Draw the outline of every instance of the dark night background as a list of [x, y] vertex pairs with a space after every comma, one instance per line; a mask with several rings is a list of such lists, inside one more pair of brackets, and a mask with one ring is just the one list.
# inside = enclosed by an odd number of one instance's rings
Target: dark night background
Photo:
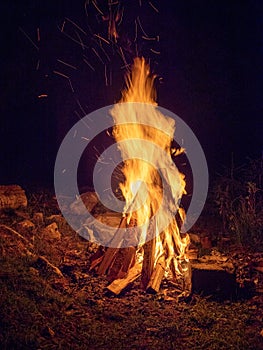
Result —
[[[153, 49], [160, 50], [161, 55], [154, 55], [150, 50], [150, 43], [137, 38], [140, 52], [151, 59], [153, 70], [163, 78], [160, 84], [157, 80], [158, 104], [177, 114], [192, 128], [204, 149], [211, 177], [224, 165], [229, 165], [232, 153], [237, 164], [242, 163], [246, 157], [260, 157], [263, 148], [262, 141], [263, 130], [262, 126], [263, 86], [262, 64], [263, 60], [263, 1], [196, 0], [152, 1], [159, 10], [158, 14], [144, 0], [140, 9], [138, 0], [124, 1], [124, 19], [119, 29], [124, 50], [128, 52], [128, 42], [134, 38], [134, 18], [140, 15], [142, 25], [149, 36], [160, 35], [160, 43]], [[105, 86], [104, 65], [87, 49], [84, 53], [95, 69], [94, 73], [83, 61], [82, 48], [58, 30], [66, 16], [87, 31], [88, 25], [96, 33], [105, 31], [106, 23], [97, 21], [95, 9], [89, 4], [89, 18], [85, 14], [84, 1], [55, 1], [1, 1], [1, 77], [0, 184], [37, 185], [41, 186], [52, 185], [54, 160], [60, 143], [69, 129], [85, 114], [118, 100], [123, 83], [123, 64], [113, 48], [109, 49], [111, 61], [108, 65], [112, 71], [112, 86]], [[67, 80], [53, 72], [58, 71], [70, 77], [74, 89], [73, 93]], [[76, 70], [59, 63], [57, 58], [76, 66]], [[32, 44], [25, 33], [38, 45], [39, 51]], [[104, 135], [97, 143], [108, 143]], [[37, 40], [37, 28], [40, 28], [40, 41]], [[89, 33], [86, 39], [87, 45], [91, 44]], [[67, 30], [73, 32], [72, 26], [67, 23]], [[127, 55], [129, 60], [132, 56], [132, 48]], [[47, 97], [37, 98], [46, 93]]]

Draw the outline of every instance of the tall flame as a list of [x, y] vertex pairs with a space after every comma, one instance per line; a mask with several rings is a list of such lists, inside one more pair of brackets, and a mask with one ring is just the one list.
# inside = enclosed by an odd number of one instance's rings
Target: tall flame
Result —
[[[124, 163], [123, 172], [125, 180], [120, 186], [125, 202], [124, 212], [128, 217], [128, 222], [132, 217], [142, 229], [138, 242], [138, 246], [147, 241], [147, 233], [150, 229], [155, 231], [155, 265], [161, 256], [165, 258], [166, 270], [170, 269], [179, 274], [183, 273], [183, 263], [185, 259], [185, 251], [189, 241], [188, 234], [182, 239], [177, 221], [184, 221], [184, 215], [183, 210], [179, 208], [179, 202], [185, 191], [185, 182], [184, 175], [180, 173], [174, 164], [171, 157], [171, 144], [175, 129], [174, 120], [165, 116], [158, 110], [154, 85], [155, 76], [151, 76], [149, 66], [143, 58], [135, 58], [131, 72], [126, 77], [126, 87], [123, 91], [121, 101], [113, 106], [111, 113], [115, 123], [113, 134], [118, 144]], [[150, 226], [150, 219], [154, 217], [160, 207], [161, 203], [165, 203], [166, 212]], [[172, 213], [172, 218], [169, 225], [162, 230], [162, 220], [167, 219], [165, 215], [171, 217]], [[146, 125], [142, 122], [148, 120], [152, 121]], [[158, 173], [161, 169], [162, 174]]]

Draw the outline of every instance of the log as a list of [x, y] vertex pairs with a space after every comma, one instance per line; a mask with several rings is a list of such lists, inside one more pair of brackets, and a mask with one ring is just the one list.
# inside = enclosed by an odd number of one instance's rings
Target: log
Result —
[[153, 294], [158, 293], [160, 288], [161, 283], [165, 272], [165, 259], [164, 255], [161, 255], [157, 261], [156, 265], [149, 282], [146, 289], [147, 292]]
[[127, 276], [129, 268], [133, 266], [135, 262], [135, 258], [136, 250], [134, 247], [128, 247], [126, 248], [121, 248], [116, 255], [114, 262], [110, 268], [107, 275], [109, 280], [119, 279], [120, 278], [124, 278]]
[[142, 268], [142, 263], [138, 263], [133, 266], [133, 267], [129, 269], [127, 276], [124, 278], [115, 279], [106, 289], [112, 293], [116, 295], [118, 295], [127, 287], [132, 283], [140, 276]]
[[98, 268], [97, 272], [99, 275], [103, 275], [106, 274], [107, 270], [110, 268], [113, 263], [115, 259], [115, 257], [118, 251], [118, 248], [114, 248], [108, 247]]
[[20, 186], [16, 185], [9, 185], [5, 186], [0, 186], [0, 212], [1, 210], [12, 209], [16, 209], [27, 206], [27, 198], [25, 194], [25, 192]]
[[[116, 255], [119, 250], [119, 248], [116, 248], [108, 247], [104, 255], [97, 272], [100, 275], [102, 275], [106, 273], [113, 263]], [[114, 245], [118, 246], [118, 241], [119, 239], [118, 234], [118, 230], [117, 230], [111, 242], [112, 245]], [[125, 228], [126, 226], [127, 218], [125, 217], [124, 216], [121, 220], [119, 227], [120, 228]]]
[[142, 275], [141, 282], [141, 286], [144, 290], [146, 289], [151, 277], [152, 273], [153, 273], [155, 256], [155, 251], [156, 239], [154, 238], [143, 245], [144, 254], [143, 258]]
[[101, 245], [98, 249], [93, 255], [90, 259], [90, 264], [89, 271], [92, 271], [102, 260], [104, 256], [103, 253], [104, 255], [104, 250], [102, 246]]

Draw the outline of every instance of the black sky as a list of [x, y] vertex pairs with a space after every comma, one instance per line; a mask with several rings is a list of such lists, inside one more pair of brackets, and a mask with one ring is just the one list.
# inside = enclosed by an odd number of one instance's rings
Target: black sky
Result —
[[[241, 163], [246, 157], [260, 157], [263, 147], [262, 103], [263, 79], [262, 71], [263, 53], [263, 1], [192, 0], [152, 1], [160, 13], [153, 10], [147, 1], [142, 0], [142, 8], [137, 0], [124, 1], [124, 19], [118, 30], [127, 59], [131, 59], [135, 50], [128, 48], [134, 39], [134, 20], [139, 14], [144, 30], [151, 35], [160, 35], [160, 43], [152, 44], [138, 37], [139, 52], [151, 60], [152, 68], [162, 78], [162, 83], [157, 82], [158, 104], [177, 114], [192, 128], [204, 148], [211, 175], [224, 164], [229, 165], [232, 151], [237, 163]], [[113, 48], [110, 53], [112, 74], [112, 86], [105, 86], [104, 67], [88, 50], [84, 53], [96, 69], [94, 73], [83, 61], [83, 49], [59, 32], [65, 16], [87, 30], [89, 25], [94, 32], [104, 32], [107, 28], [92, 6], [88, 7], [89, 15], [87, 19], [84, 7], [85, 1], [1, 1], [1, 78], [0, 183], [36, 184], [41, 185], [52, 183], [53, 169], [56, 153], [62, 138], [84, 112], [88, 113], [118, 100], [123, 82], [123, 63]], [[59, 71], [70, 77], [74, 88], [74, 94], [66, 78], [56, 75], [53, 71]], [[71, 63], [77, 70], [62, 65], [56, 59]], [[26, 36], [30, 37], [39, 48], [34, 47]], [[40, 28], [40, 42], [37, 41], [37, 28]], [[157, 56], [149, 48], [162, 52]], [[47, 94], [48, 98], [37, 98], [42, 94]], [[89, 34], [86, 39], [87, 45], [91, 43]], [[103, 7], [103, 1], [97, 1]], [[68, 33], [73, 29], [68, 26]], [[108, 142], [102, 137], [101, 142]]]

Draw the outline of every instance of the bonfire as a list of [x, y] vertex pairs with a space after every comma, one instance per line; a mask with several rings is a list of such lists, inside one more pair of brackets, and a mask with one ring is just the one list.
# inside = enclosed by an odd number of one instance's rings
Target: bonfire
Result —
[[106, 274], [110, 282], [108, 290], [115, 294], [119, 293], [140, 276], [142, 289], [151, 292], [158, 292], [163, 278], [169, 278], [175, 281], [183, 280], [183, 295], [189, 294], [191, 290], [191, 275], [189, 262], [186, 253], [190, 241], [188, 234], [181, 234], [180, 229], [185, 221], [185, 212], [180, 206], [180, 201], [185, 192], [185, 176], [179, 172], [172, 159], [172, 151], [171, 146], [176, 126], [174, 120], [165, 116], [158, 110], [154, 85], [155, 76], [151, 75], [149, 66], [143, 58], [135, 58], [131, 71], [126, 76], [126, 86], [122, 93], [122, 99], [116, 103], [110, 112], [114, 121], [113, 135], [118, 145], [123, 161], [122, 171], [125, 179], [119, 186], [125, 203], [120, 224], [106, 251], [100, 249], [93, 257], [91, 264], [91, 270], [95, 270], [99, 274]]

